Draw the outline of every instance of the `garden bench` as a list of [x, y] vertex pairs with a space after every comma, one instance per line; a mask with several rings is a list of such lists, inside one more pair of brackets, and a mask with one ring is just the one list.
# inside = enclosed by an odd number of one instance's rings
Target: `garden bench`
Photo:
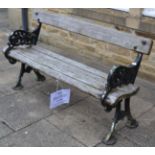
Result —
[[[54, 13], [35, 12], [32, 17], [39, 23], [37, 28], [32, 32], [27, 32], [23, 30], [18, 30], [12, 33], [9, 37], [9, 41], [7, 47], [2, 51], [11, 64], [15, 64], [17, 61], [21, 62], [21, 68], [18, 81], [14, 89], [20, 89], [23, 87], [21, 82], [23, 77], [24, 73], [34, 71], [39, 81], [44, 81], [45, 77], [39, 72], [41, 71], [55, 78], [63, 81], [78, 88], [83, 91], [99, 99], [107, 112], [109, 112], [114, 108], [116, 110], [110, 131], [104, 139], [103, 142], [106, 144], [114, 144], [116, 141], [114, 134], [115, 129], [118, 122], [125, 117], [127, 118], [127, 122], [126, 126], [130, 128], [136, 128], [138, 125], [137, 121], [132, 117], [130, 110], [130, 98], [138, 92], [139, 88], [138, 86], [134, 85], [135, 79], [137, 75], [143, 55], [149, 55], [152, 47], [152, 40], [147, 38], [141, 37], [131, 33], [123, 32], [110, 28], [108, 28], [96, 23], [94, 23], [90, 20], [85, 20], [82, 18], [66, 15]], [[127, 66], [123, 66], [121, 65], [112, 67], [109, 74], [63, 56], [53, 51], [46, 49], [37, 43], [42, 24], [52, 25], [52, 26], [75, 33], [95, 39], [101, 41], [110, 43], [124, 48], [137, 53], [137, 57], [133, 63]], [[121, 106], [121, 103], [125, 103], [124, 110]], [[29, 47], [25, 47], [26, 44]]]

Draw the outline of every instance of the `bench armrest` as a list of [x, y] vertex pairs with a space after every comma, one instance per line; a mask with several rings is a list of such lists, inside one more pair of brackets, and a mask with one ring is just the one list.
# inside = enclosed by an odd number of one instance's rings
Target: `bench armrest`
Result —
[[30, 32], [23, 30], [17, 30], [12, 33], [9, 37], [8, 39], [9, 41], [8, 45], [9, 43], [9, 45], [14, 47], [22, 45], [36, 45], [38, 40], [39, 35], [41, 27], [41, 23], [39, 21], [39, 24], [36, 29], [32, 32]]
[[15, 31], [9, 36], [7, 45], [8, 45], [3, 51], [3, 52], [5, 56], [9, 61], [12, 64], [16, 63], [16, 60], [15, 59], [10, 57], [9, 54], [11, 50], [15, 47], [17, 47], [23, 45], [36, 45], [37, 43], [40, 32], [41, 26], [41, 24], [38, 20], [39, 24], [36, 29], [32, 32], [30, 32], [23, 30], [17, 30]]
[[[135, 60], [131, 65], [127, 66], [120, 65], [118, 66], [113, 66], [108, 75], [107, 80], [104, 96], [103, 94], [101, 98], [103, 106], [109, 106], [104, 104], [106, 103], [104, 102], [108, 96], [110, 92], [114, 89], [118, 87], [121, 87], [123, 85], [134, 84], [136, 78], [140, 65], [143, 55], [144, 54], [138, 54]], [[107, 107], [110, 109], [112, 108]]]

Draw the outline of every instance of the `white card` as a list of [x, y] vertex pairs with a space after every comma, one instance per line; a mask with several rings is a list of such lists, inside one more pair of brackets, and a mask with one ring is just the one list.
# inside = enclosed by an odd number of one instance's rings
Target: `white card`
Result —
[[50, 95], [50, 109], [53, 109], [61, 105], [65, 104], [69, 104], [70, 100], [70, 96], [71, 92], [70, 89], [62, 89], [60, 90], [59, 90], [55, 92]]

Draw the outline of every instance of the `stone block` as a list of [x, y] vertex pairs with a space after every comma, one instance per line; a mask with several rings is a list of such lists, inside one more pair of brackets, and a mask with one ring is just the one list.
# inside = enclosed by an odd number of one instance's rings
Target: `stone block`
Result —
[[0, 122], [0, 139], [4, 137], [9, 135], [9, 134], [13, 132], [13, 130], [8, 127], [7, 126], [7, 125], [2, 122]]
[[118, 64], [127, 65], [131, 63], [131, 59], [130, 61], [129, 57], [126, 57], [121, 55], [113, 54], [112, 58], [114, 62]]
[[45, 117], [46, 117], [53, 113], [52, 112], [49, 108], [49, 101], [47, 97], [47, 96], [40, 92], [35, 89], [31, 90], [30, 90], [14, 94], [7, 96], [1, 97], [0, 102], [0, 118], [11, 128], [16, 131], [29, 125]]
[[137, 29], [139, 28], [139, 24], [140, 22], [139, 18], [136, 18], [128, 17], [126, 21], [126, 26], [130, 28]]
[[27, 127], [15, 133], [11, 134], [8, 136], [0, 140], [0, 146], [3, 147], [82, 147], [83, 145], [77, 140], [63, 132], [62, 131], [51, 124], [44, 120], [42, 120]]
[[130, 8], [129, 12], [130, 16], [135, 17], [141, 17], [143, 9], [141, 8]]
[[10, 27], [11, 29], [15, 29], [16, 30], [22, 27], [21, 11], [21, 10], [22, 9], [8, 9], [8, 15]]

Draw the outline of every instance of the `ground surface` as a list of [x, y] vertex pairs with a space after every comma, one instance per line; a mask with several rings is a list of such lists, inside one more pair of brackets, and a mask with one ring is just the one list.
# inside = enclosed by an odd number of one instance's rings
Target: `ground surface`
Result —
[[[102, 147], [106, 145], [102, 144], [102, 139], [107, 132], [110, 126], [113, 113], [105, 113], [98, 100], [66, 84], [62, 84], [64, 88], [71, 88], [72, 93], [70, 105], [60, 107], [54, 110], [49, 110], [49, 93], [55, 91], [56, 87], [55, 80], [47, 76], [47, 79], [45, 83], [35, 81], [35, 76], [33, 74], [26, 74], [23, 80], [24, 89], [20, 91], [15, 91], [11, 88], [15, 85], [19, 70], [19, 64], [13, 66], [9, 64], [2, 54], [0, 52], [0, 146], [66, 146], [97, 146]], [[139, 128], [131, 130], [125, 127], [124, 121], [119, 124], [117, 128], [117, 134], [118, 142], [113, 146], [155, 146], [155, 134], [154, 130], [155, 126], [155, 84], [145, 80], [138, 78], [136, 84], [140, 85], [141, 89], [138, 95], [132, 98], [132, 113], [139, 122]], [[7, 32], [7, 17], [4, 10], [0, 10], [0, 46], [1, 50], [5, 44]], [[105, 68], [106, 72], [109, 67], [107, 64], [101, 64], [104, 66], [98, 66]], [[94, 65], [95, 63], [90, 62]]]

